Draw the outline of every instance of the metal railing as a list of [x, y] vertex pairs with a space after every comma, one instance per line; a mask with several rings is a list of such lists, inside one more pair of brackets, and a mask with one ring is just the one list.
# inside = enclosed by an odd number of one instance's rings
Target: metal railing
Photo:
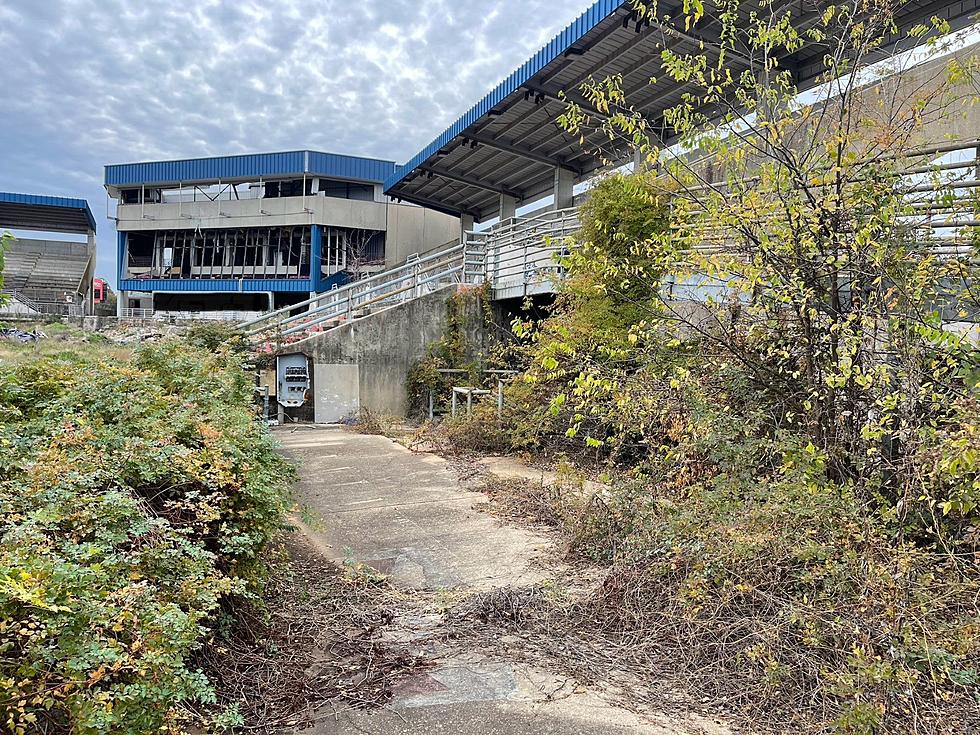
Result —
[[563, 271], [555, 257], [568, 253], [568, 239], [581, 228], [577, 207], [563, 209], [543, 212], [527, 217], [508, 219], [486, 231], [468, 233], [467, 244], [474, 248], [482, 248], [485, 253], [485, 277], [500, 296], [512, 296], [552, 290], [554, 279], [562, 277]]
[[153, 319], [155, 313], [153, 308], [121, 308], [119, 311], [119, 316], [121, 319], [142, 320], [146, 320]]
[[404, 264], [377, 274], [239, 324], [249, 337], [275, 336], [283, 338], [315, 332], [320, 332], [349, 323], [366, 315], [413, 300], [451, 284], [478, 284], [484, 281], [485, 271], [482, 251], [457, 243], [430, 254], [409, 258]]
[[242, 320], [256, 318], [260, 312], [237, 310], [195, 311], [177, 310], [179, 311], [158, 310], [151, 308], [123, 308], [120, 312], [120, 318], [132, 320], [183, 321], [242, 322]]
[[82, 316], [84, 312], [83, 305], [64, 301], [40, 300], [32, 298], [17, 290], [4, 290], [4, 295], [9, 296], [14, 307], [18, 304], [24, 309], [25, 313], [34, 313], [45, 316]]
[[494, 289], [519, 287], [526, 294], [535, 288], [549, 290], [552, 278], [561, 274], [554, 255], [566, 250], [565, 239], [579, 229], [577, 209], [569, 208], [505, 221], [487, 231], [466, 233], [464, 242], [451, 244], [433, 253], [411, 257], [403, 264], [311, 298], [243, 322], [238, 325], [248, 336], [258, 339], [295, 340], [312, 333], [327, 331], [381, 310], [399, 305], [452, 284], [475, 285], [490, 281]]

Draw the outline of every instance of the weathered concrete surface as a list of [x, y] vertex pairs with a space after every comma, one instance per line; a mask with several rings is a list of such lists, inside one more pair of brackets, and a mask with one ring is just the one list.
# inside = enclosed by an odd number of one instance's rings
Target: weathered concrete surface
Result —
[[[530, 583], [548, 576], [542, 563], [550, 540], [526, 530], [509, 527], [472, 507], [481, 497], [461, 488], [443, 460], [435, 456], [414, 454], [385, 438], [353, 434], [331, 426], [277, 429], [286, 454], [299, 464], [300, 480], [296, 493], [302, 508], [302, 530], [331, 558], [340, 561], [349, 559], [374, 566], [401, 587], [432, 591], [447, 587], [477, 590]], [[478, 650], [451, 653], [423, 639], [440, 622], [440, 615], [425, 613], [414, 619], [398, 619], [387, 637], [400, 643], [418, 641], [436, 661], [436, 668], [420, 671], [400, 686], [384, 710], [323, 712], [321, 721], [303, 735], [457, 735], [665, 735], [726, 734], [730, 731], [712, 721], [686, 717], [684, 724], [664, 716], [642, 717], [612, 705], [566, 677], [527, 667]]]
[[444, 461], [436, 456], [415, 454], [386, 438], [352, 433], [333, 427], [304, 427], [276, 432], [288, 456], [300, 465], [300, 481], [295, 493], [312, 531], [332, 559], [343, 561], [349, 558], [372, 566], [402, 586], [432, 589], [464, 586], [475, 589], [491, 588], [504, 580], [511, 584], [528, 584], [541, 578], [542, 571], [532, 564], [549, 541], [525, 530], [503, 526], [496, 519], [472, 509], [477, 496], [462, 490]]
[[[325, 333], [313, 336], [294, 345], [295, 349], [312, 357], [316, 365], [357, 364], [359, 388], [359, 405], [374, 412], [399, 416], [405, 415], [407, 409], [406, 376], [411, 365], [425, 356], [427, 346], [441, 338], [447, 323], [447, 299], [454, 293], [455, 287], [447, 287], [410, 302], [377, 313]], [[326, 422], [319, 417], [323, 412], [318, 405], [317, 422]]]

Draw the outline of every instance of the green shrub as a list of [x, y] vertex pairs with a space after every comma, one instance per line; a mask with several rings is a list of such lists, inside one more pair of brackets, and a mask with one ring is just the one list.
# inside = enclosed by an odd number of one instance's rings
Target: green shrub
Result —
[[271, 436], [253, 418], [247, 381], [237, 355], [192, 348], [175, 340], [141, 348], [133, 360], [113, 363], [68, 352], [0, 370], [0, 721], [0, 729], [13, 733], [134, 734], [176, 727], [183, 703], [214, 698], [204, 674], [189, 667], [190, 653], [207, 639], [213, 614], [234, 593], [246, 593], [262, 581], [259, 553], [283, 523], [290, 469], [276, 452]]
[[[434, 408], [440, 412], [447, 410], [448, 398], [452, 386], [461, 384], [479, 385], [483, 360], [481, 348], [483, 344], [484, 330], [490, 322], [486, 287], [459, 290], [446, 300], [446, 325], [441, 338], [427, 346], [427, 355], [409, 367], [405, 385], [409, 407], [409, 414], [418, 417], [428, 415], [430, 393], [433, 398]], [[466, 372], [450, 374], [440, 373], [439, 370], [460, 370]]]
[[[874, 354], [849, 351], [835, 337], [855, 323], [850, 316], [812, 320], [834, 348], [809, 353], [791, 308], [795, 298], [760, 280], [743, 299], [702, 304], [688, 312], [661, 299], [659, 265], [669, 265], [671, 242], [661, 217], [639, 217], [640, 231], [625, 228], [627, 246], [616, 236], [625, 219], [613, 204], [637, 207], [633, 193], [644, 187], [612, 178], [599, 189], [600, 202], [583, 211], [586, 239], [566, 262], [569, 274], [550, 316], [525, 330], [521, 375], [507, 388], [503, 420], [487, 411], [444, 425], [439, 431], [457, 446], [486, 452], [506, 447], [606, 463], [615, 480], [609, 490], [590, 494], [534, 488], [489, 491], [508, 512], [517, 508], [560, 529], [571, 553], [610, 567], [600, 592], [579, 604], [579, 619], [591, 621], [588, 632], [652, 649], [702, 694], [739, 703], [750, 714], [786, 724], [786, 731], [862, 735], [977, 731], [980, 726], [980, 610], [980, 483], [980, 387], [975, 377], [980, 354], [974, 345], [941, 327], [933, 285], [943, 271], [925, 257], [910, 276], [891, 271], [886, 279], [919, 296], [914, 319], [898, 311], [860, 317], [894, 348]], [[898, 240], [884, 264], [910, 263]], [[654, 258], [654, 236], [662, 236], [663, 259]]]

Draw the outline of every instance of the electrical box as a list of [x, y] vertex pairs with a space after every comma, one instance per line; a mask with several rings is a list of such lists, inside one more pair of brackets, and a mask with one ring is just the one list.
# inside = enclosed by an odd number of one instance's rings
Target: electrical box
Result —
[[281, 355], [277, 357], [277, 401], [286, 408], [302, 407], [308, 400], [310, 388], [309, 361], [306, 355], [297, 353], [295, 354]]

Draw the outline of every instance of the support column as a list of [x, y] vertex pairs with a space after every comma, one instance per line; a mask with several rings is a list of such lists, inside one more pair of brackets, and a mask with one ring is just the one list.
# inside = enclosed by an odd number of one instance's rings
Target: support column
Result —
[[574, 203], [574, 194], [573, 190], [574, 182], [574, 172], [558, 166], [555, 171], [553, 192], [554, 190], [554, 204], [553, 209], [558, 210], [572, 207]]
[[315, 292], [320, 290], [322, 275], [322, 230], [321, 226], [315, 224], [311, 226], [311, 247], [310, 272], [311, 290]]
[[83, 310], [83, 315], [92, 315], [95, 313], [94, 290], [94, 283], [95, 271], [97, 260], [97, 246], [96, 235], [94, 231], [89, 231], [87, 238], [87, 248], [90, 260], [87, 268], [85, 274], [86, 281], [84, 285], [86, 289]]
[[647, 163], [647, 156], [639, 147], [634, 151], [633, 162], [633, 173], [636, 174], [644, 173], [648, 170]]
[[122, 318], [123, 314], [123, 310], [128, 302], [128, 292], [124, 291], [118, 291], [116, 295], [117, 295], [117, 318]]
[[516, 216], [517, 201], [515, 197], [504, 194], [500, 194], [499, 199], [499, 216], [501, 221], [517, 217]]
[[472, 231], [475, 225], [475, 220], [473, 216], [468, 214], [462, 214], [460, 217], [460, 236], [461, 242], [465, 243], [467, 238], [466, 233]]

